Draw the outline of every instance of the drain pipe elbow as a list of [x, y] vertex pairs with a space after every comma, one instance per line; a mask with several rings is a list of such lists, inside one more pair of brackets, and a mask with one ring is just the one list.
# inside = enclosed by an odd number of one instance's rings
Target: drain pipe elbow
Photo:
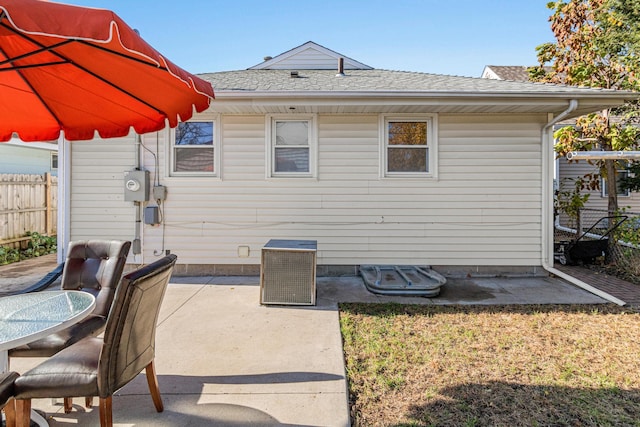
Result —
[[[547, 256], [542, 256], [542, 266], [544, 270], [551, 274], [577, 286], [606, 300], [621, 306], [625, 305], [625, 302], [609, 294], [586, 283], [553, 267], [553, 265], [550, 265]], [[543, 140], [548, 137], [548, 130], [554, 125], [562, 120], [578, 108], [578, 101], [575, 99], [571, 99], [568, 108], [552, 119], [542, 128], [542, 136]], [[547, 222], [548, 225], [551, 222]]]
[[577, 109], [579, 104], [577, 99], [571, 99], [567, 108], [555, 117], [548, 122], [544, 127], [542, 131], [546, 134], [549, 128], [562, 120], [567, 116]]
[[542, 267], [549, 273], [566, 281], [587, 291], [608, 301], [616, 304], [620, 306], [626, 305], [626, 302], [619, 299], [578, 279], [555, 268], [549, 265], [544, 259]]

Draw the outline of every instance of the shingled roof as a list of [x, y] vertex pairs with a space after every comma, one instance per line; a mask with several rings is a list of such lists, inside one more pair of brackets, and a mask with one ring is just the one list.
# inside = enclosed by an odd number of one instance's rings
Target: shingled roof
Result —
[[[293, 111], [339, 113], [392, 112], [478, 112], [556, 113], [565, 110], [570, 99], [577, 99], [580, 105], [574, 114], [583, 114], [621, 104], [628, 99], [637, 99], [639, 94], [612, 90], [539, 83], [453, 76], [415, 72], [375, 69], [312, 42], [308, 42], [246, 70], [210, 73], [199, 75], [213, 84], [217, 101], [211, 107], [214, 111], [235, 113], [258, 112], [288, 112]], [[348, 64], [342, 69], [337, 68], [339, 63]]]
[[596, 94], [616, 92], [611, 90], [573, 87], [573, 86], [495, 80], [414, 72], [375, 69], [367, 70], [345, 70], [343, 75], [338, 75], [336, 70], [243, 70], [202, 74], [201, 77], [211, 82], [216, 93], [223, 91], [260, 92], [350, 92], [354, 93], [373, 92], [383, 93], [387, 92], [400, 93], [418, 92], [439, 94], [452, 93], [552, 94], [574, 93], [579, 92]]

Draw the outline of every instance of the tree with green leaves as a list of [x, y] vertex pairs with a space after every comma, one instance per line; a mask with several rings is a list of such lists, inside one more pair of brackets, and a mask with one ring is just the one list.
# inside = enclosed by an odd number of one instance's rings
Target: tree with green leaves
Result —
[[[541, 45], [536, 48], [539, 66], [529, 69], [530, 80], [572, 85], [636, 91], [640, 91], [640, 0], [559, 0], [546, 4], [553, 12], [549, 19], [556, 41]], [[638, 127], [631, 125], [638, 120], [640, 110], [637, 102], [631, 102], [613, 110], [606, 110], [577, 119], [575, 126], [564, 127], [556, 132], [556, 152], [561, 157], [572, 151], [598, 150], [617, 151], [637, 149], [640, 144]], [[607, 178], [608, 210], [611, 215], [618, 211], [616, 171], [625, 167], [614, 159], [592, 161], [598, 167], [601, 176]]]

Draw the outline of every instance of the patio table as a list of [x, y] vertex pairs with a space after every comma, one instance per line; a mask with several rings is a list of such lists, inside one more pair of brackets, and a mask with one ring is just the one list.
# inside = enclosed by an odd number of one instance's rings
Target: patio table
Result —
[[[0, 298], [0, 373], [9, 370], [8, 355], [8, 350], [34, 341], [65, 328], [80, 321], [91, 313], [95, 305], [95, 297], [89, 293], [81, 291], [43, 291], [9, 296]], [[45, 419], [36, 412], [32, 410], [32, 420], [43, 427], [48, 425]]]

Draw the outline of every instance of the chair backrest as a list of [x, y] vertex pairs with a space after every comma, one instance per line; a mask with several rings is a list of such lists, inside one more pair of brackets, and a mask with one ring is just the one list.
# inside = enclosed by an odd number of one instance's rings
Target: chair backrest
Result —
[[14, 396], [14, 383], [15, 379], [19, 376], [17, 372], [7, 371], [0, 374], [0, 409], [2, 409], [6, 404], [8, 400]]
[[121, 279], [129, 250], [131, 245], [131, 241], [107, 240], [89, 240], [87, 241], [74, 241], [70, 242], [61, 281], [61, 288], [67, 290], [82, 290], [92, 293], [96, 299], [96, 304], [93, 314], [107, 316], [113, 300], [115, 291]]
[[117, 290], [113, 304], [108, 316], [104, 336], [104, 342], [100, 357], [98, 379], [99, 397], [108, 397], [135, 377], [152, 362], [155, 356], [155, 334], [160, 306], [177, 258], [175, 254], [171, 254], [124, 276]]

